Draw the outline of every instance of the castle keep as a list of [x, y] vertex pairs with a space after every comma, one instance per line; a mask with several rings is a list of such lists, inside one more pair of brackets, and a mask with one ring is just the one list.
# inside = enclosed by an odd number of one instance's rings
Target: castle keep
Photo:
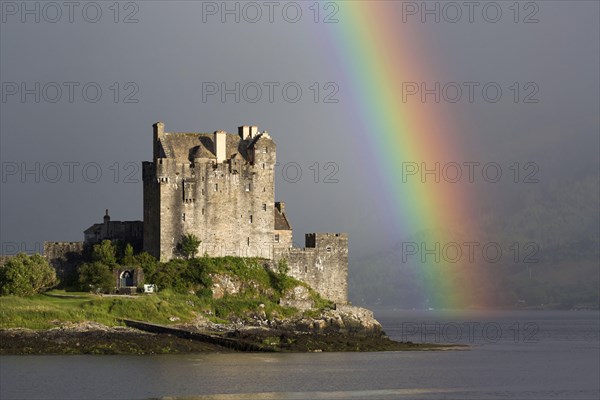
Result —
[[[261, 257], [269, 260], [274, 268], [280, 260], [287, 260], [290, 275], [306, 282], [321, 294], [337, 303], [347, 303], [348, 238], [346, 234], [317, 233], [307, 234], [305, 238], [305, 249], [292, 246], [292, 230], [283, 202], [275, 202], [274, 189], [276, 145], [267, 132], [260, 132], [256, 126], [241, 126], [236, 135], [220, 131], [212, 133], [167, 133], [162, 122], [153, 125], [153, 161], [143, 162], [143, 229], [140, 221], [123, 222], [111, 221], [107, 211], [103, 224], [97, 224], [85, 230], [85, 243], [92, 243], [105, 239], [141, 242], [143, 250], [163, 261], [182, 256], [179, 245], [184, 235], [193, 234], [201, 240], [200, 254], [217, 257], [229, 255], [243, 257]], [[59, 243], [46, 243], [44, 252], [59, 260], [63, 245]]]
[[[266, 132], [260, 133], [256, 127], [240, 127], [238, 136], [219, 131], [212, 134], [194, 133], [165, 133], [163, 123], [153, 125], [153, 162], [143, 162], [144, 206], [144, 249], [163, 262], [179, 255], [177, 245], [184, 234], [192, 233], [202, 241], [200, 252], [210, 256], [271, 257], [273, 245], [291, 247], [291, 230], [282, 206], [274, 203], [274, 167], [276, 155], [275, 143]], [[282, 231], [276, 243], [275, 230]]]

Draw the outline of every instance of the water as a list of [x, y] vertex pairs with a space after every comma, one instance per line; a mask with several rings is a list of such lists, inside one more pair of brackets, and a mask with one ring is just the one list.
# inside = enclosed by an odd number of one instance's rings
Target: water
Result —
[[203, 399], [541, 399], [600, 399], [600, 314], [596, 311], [561, 312], [557, 311], [514, 312], [496, 312], [488, 311], [445, 313], [434, 311], [380, 311], [375, 312], [390, 337], [401, 340], [453, 341], [472, 345], [470, 351], [355, 353], [275, 354], [216, 354], [171, 356], [0, 356], [0, 399], [142, 399], [168, 397], [195, 397]]

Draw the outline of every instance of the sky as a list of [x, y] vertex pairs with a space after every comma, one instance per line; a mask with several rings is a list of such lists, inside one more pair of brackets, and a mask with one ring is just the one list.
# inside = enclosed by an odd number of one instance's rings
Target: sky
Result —
[[[374, 131], [360, 134], [353, 118], [358, 82], [349, 78], [346, 65], [362, 58], [360, 44], [344, 58], [334, 37], [352, 30], [348, 2], [203, 2], [181, 1], [81, 2], [72, 7], [60, 2], [2, 2], [0, 32], [0, 155], [2, 167], [0, 203], [2, 253], [40, 250], [44, 241], [82, 241], [85, 228], [100, 221], [107, 208], [114, 220], [142, 220], [142, 187], [141, 162], [152, 158], [152, 123], [163, 121], [167, 132], [236, 132], [239, 125], [258, 125], [260, 130], [267, 130], [277, 144], [276, 201], [283, 201], [294, 230], [294, 241], [301, 246], [306, 232], [349, 232], [351, 260], [391, 247], [407, 232], [392, 232], [387, 228], [398, 204], [377, 186], [394, 184], [388, 176], [402, 177], [401, 170], [382, 171], [377, 147], [371, 146], [370, 139], [387, 133]], [[467, 82], [496, 83], [504, 89], [501, 101], [488, 102], [478, 90], [473, 101], [452, 102], [448, 91], [439, 103], [426, 96], [420, 117], [453, 121], [453, 144], [461, 148], [462, 159], [446, 159], [460, 163], [468, 160], [501, 164], [505, 175], [516, 161], [523, 174], [525, 164], [534, 165], [537, 182], [532, 185], [503, 183], [495, 185], [478, 178], [469, 189], [479, 200], [471, 212], [474, 220], [493, 215], [514, 214], [513, 203], [532, 189], [599, 176], [599, 47], [599, 2], [589, 1], [552, 1], [520, 2], [517, 15], [512, 1], [488, 2], [503, 12], [501, 20], [491, 24], [477, 9], [470, 23], [463, 5], [461, 19], [441, 2], [427, 2], [427, 7], [442, 9], [439, 22], [424, 14], [424, 2], [399, 2], [388, 17], [397, 22], [397, 29], [385, 39], [391, 48], [397, 43], [400, 56], [423, 69], [419, 77], [407, 76], [406, 81], [430, 85]], [[364, 75], [360, 81], [376, 81], [382, 77]], [[513, 101], [516, 83], [519, 89], [517, 102]], [[419, 102], [418, 94], [406, 100]]]

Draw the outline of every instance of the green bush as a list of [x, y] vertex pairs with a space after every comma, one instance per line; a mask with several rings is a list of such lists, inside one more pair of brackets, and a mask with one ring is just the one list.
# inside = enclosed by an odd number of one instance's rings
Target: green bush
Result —
[[160, 263], [157, 267], [154, 273], [146, 277], [146, 280], [157, 285], [159, 290], [169, 289], [178, 293], [184, 293], [190, 290], [193, 285], [186, 277], [188, 270], [188, 262], [185, 260], [175, 259], [164, 263]]
[[188, 259], [194, 259], [198, 252], [198, 248], [202, 242], [193, 234], [189, 233], [183, 236], [179, 246], [181, 251], [186, 257]]
[[79, 282], [82, 290], [97, 293], [109, 293], [114, 291], [116, 286], [116, 279], [110, 267], [102, 262], [97, 261], [95, 262], [82, 264], [79, 268]]
[[92, 261], [102, 263], [112, 268], [116, 265], [117, 261], [116, 255], [117, 251], [116, 246], [109, 240], [103, 240], [101, 243], [93, 245], [92, 254]]
[[133, 246], [129, 243], [127, 243], [123, 251], [123, 255], [120, 262], [122, 266], [123, 265], [129, 266], [134, 265], [135, 261], [134, 252]]
[[155, 273], [158, 265], [159, 264], [155, 257], [146, 252], [142, 252], [137, 254], [133, 257], [133, 261], [130, 265], [140, 266], [144, 272], [145, 276], [149, 278]]
[[21, 253], [7, 261], [3, 267], [0, 267], [0, 295], [30, 296], [43, 291], [57, 284], [58, 282], [55, 271], [48, 263], [44, 257], [38, 254], [29, 255]]

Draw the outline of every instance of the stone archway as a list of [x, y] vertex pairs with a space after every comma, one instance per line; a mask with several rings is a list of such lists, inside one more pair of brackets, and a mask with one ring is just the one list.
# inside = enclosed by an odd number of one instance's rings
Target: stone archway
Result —
[[133, 272], [129, 270], [126, 270], [121, 273], [120, 278], [120, 287], [130, 287], [134, 286]]

